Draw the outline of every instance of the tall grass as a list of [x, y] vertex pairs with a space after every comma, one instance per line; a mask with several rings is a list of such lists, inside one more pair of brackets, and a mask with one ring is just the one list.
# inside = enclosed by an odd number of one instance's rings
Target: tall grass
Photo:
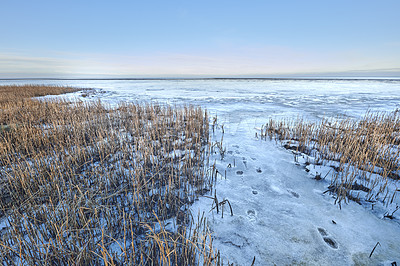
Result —
[[389, 189], [390, 184], [399, 180], [400, 156], [400, 115], [397, 110], [389, 113], [368, 113], [360, 120], [345, 118], [325, 119], [315, 122], [306, 121], [301, 118], [292, 120], [276, 121], [271, 119], [263, 128], [261, 133], [263, 138], [275, 139], [283, 144], [287, 148], [309, 155], [313, 158], [311, 162], [318, 165], [330, 162], [335, 171], [329, 190], [337, 195], [336, 203], [350, 199], [359, 202], [361, 193], [365, 200], [371, 202], [380, 201], [388, 205], [393, 203], [398, 191]]
[[0, 256], [2, 263], [11, 265], [16, 264], [69, 264], [194, 265], [198, 264], [211, 265], [220, 263], [219, 254], [213, 250], [211, 237], [204, 218], [194, 221], [188, 209], [198, 196], [210, 190], [213, 182], [205, 166], [209, 149], [209, 123], [207, 113], [198, 107], [188, 106], [177, 108], [155, 104], [119, 104], [115, 109], [98, 102], [82, 102], [68, 103], [63, 100], [36, 101], [27, 97], [61, 93], [75, 90], [70, 88], [38, 86], [0, 86], [0, 177]]
[[38, 97], [48, 95], [57, 95], [66, 93], [75, 92], [81, 89], [71, 87], [52, 85], [37, 85], [30, 84], [26, 85], [0, 85], [0, 103], [9, 102], [13, 102], [16, 100], [28, 99], [34, 97]]

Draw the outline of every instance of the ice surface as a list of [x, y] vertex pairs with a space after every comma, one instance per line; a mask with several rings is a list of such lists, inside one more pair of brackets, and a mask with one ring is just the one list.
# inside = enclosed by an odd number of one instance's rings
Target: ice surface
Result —
[[[312, 178], [318, 170], [323, 176], [327, 172], [325, 168], [315, 169], [307, 173], [303, 166], [296, 164], [292, 153], [282, 148], [274, 142], [257, 139], [255, 133], [270, 118], [305, 116], [311, 119], [341, 115], [360, 117], [367, 111], [393, 111], [400, 106], [400, 80], [109, 80], [71, 80], [65, 81], [26, 80], [22, 81], [0, 81], [0, 84], [23, 83], [56, 84], [99, 89], [105, 92], [82, 98], [78, 92], [66, 96], [83, 100], [101, 100], [111, 104], [121, 101], [146, 102], [155, 101], [174, 105], [191, 104], [205, 106], [212, 116], [217, 115], [219, 123], [224, 124], [224, 144], [226, 148], [225, 158], [221, 161], [219, 154], [214, 155], [219, 172], [227, 174], [217, 178], [216, 194], [220, 202], [226, 198], [234, 209], [231, 217], [228, 205], [224, 204], [224, 217], [212, 210], [213, 200], [202, 196], [191, 208], [193, 215], [203, 211], [209, 217], [209, 226], [213, 233], [215, 247], [219, 248], [223, 257], [236, 265], [250, 265], [255, 256], [255, 265], [288, 265], [292, 264], [313, 265], [390, 265], [393, 261], [400, 263], [400, 226], [398, 221], [385, 219], [361, 205], [351, 202], [339, 209], [331, 195], [324, 193], [329, 183], [324, 180], [318, 181]], [[370, 253], [377, 242], [381, 243], [369, 259]], [[215, 139], [221, 138], [218, 131]]]
[[[0, 84], [24, 84], [28, 83], [37, 84], [68, 85], [76, 87], [103, 89], [105, 93], [101, 93], [96, 95], [90, 94], [85, 98], [101, 98], [109, 102], [122, 101], [155, 101], [176, 104], [188, 103], [205, 106], [210, 110], [238, 119], [244, 117], [261, 117], [294, 115], [301, 113], [317, 116], [333, 116], [339, 114], [346, 114], [352, 116], [363, 115], [367, 109], [374, 110], [392, 110], [398, 107], [400, 102], [400, 80], [255, 80], [243, 79], [235, 80], [220, 80], [0, 80]], [[71, 95], [79, 97], [80, 93], [74, 93]]]
[[[218, 170], [227, 169], [227, 179], [221, 177], [216, 187], [218, 200], [229, 199], [235, 215], [230, 216], [228, 210], [223, 217], [215, 212], [209, 212], [211, 204], [210, 199], [202, 198], [194, 204], [193, 209], [202, 208], [207, 213], [215, 236], [214, 245], [220, 249], [225, 258], [237, 265], [250, 265], [254, 255], [256, 259], [255, 265], [349, 265], [353, 264], [364, 265], [378, 265], [400, 260], [400, 244], [398, 239], [400, 228], [398, 223], [380, 218], [357, 203], [351, 202], [339, 209], [332, 196], [324, 193], [329, 182], [312, 180], [313, 175], [304, 171], [304, 167], [295, 163], [292, 153], [278, 146], [274, 142], [257, 140], [245, 127], [238, 127], [233, 134], [226, 134], [227, 154], [223, 161], [217, 161]], [[376, 250], [371, 258], [368, 257], [374, 246], [378, 241], [382, 244]], [[227, 168], [228, 164], [232, 165], [235, 160], [235, 167]], [[326, 169], [320, 169], [320, 173], [325, 174]], [[236, 171], [243, 171], [239, 176]]]

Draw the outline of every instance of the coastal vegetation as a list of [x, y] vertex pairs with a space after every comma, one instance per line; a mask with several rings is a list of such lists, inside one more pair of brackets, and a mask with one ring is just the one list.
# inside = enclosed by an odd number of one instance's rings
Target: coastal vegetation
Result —
[[121, 103], [114, 107], [108, 106], [98, 101], [71, 101], [60, 99], [36, 99], [32, 97], [73, 92], [79, 89], [59, 86], [23, 85], [0, 86], [0, 262], [9, 265], [23, 264], [36, 265], [92, 265], [96, 264], [111, 265], [215, 265], [220, 264], [220, 255], [213, 247], [206, 220], [200, 215], [195, 220], [188, 207], [200, 196], [212, 189], [214, 173], [206, 163], [211, 149], [209, 134], [209, 120], [207, 112], [199, 107], [190, 106], [174, 107], [157, 104], [145, 104]]
[[[400, 190], [395, 185], [400, 178], [400, 112], [396, 110], [392, 112], [367, 113], [360, 119], [354, 119], [342, 117], [309, 121], [303, 118], [280, 120], [271, 120], [262, 128], [261, 137], [265, 139], [274, 139], [295, 154], [295, 160], [305, 155], [305, 166], [313, 165], [318, 166], [325, 165], [331, 167], [332, 176], [327, 192], [333, 193], [336, 198], [335, 203], [340, 204], [352, 200], [359, 203], [363, 202], [370, 203], [372, 208], [377, 201], [387, 206], [394, 204]], [[325, 178], [319, 174], [314, 177], [320, 179]], [[397, 205], [394, 211], [398, 210]]]

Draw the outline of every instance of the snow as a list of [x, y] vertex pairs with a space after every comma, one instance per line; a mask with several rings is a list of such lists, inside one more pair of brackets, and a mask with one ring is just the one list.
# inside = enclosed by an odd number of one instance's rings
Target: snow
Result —
[[[260, 140], [255, 134], [268, 119], [303, 116], [312, 119], [342, 115], [358, 118], [368, 111], [392, 111], [400, 107], [400, 80], [244, 80], [116, 80], [0, 81], [0, 84], [30, 83], [67, 85], [78, 87], [101, 89], [103, 93], [93, 93], [83, 98], [79, 92], [67, 95], [70, 99], [91, 100], [99, 99], [112, 105], [120, 101], [143, 102], [155, 101], [172, 105], [191, 104], [204, 106], [210, 113], [210, 117], [217, 116], [219, 125], [224, 125], [223, 145], [226, 149], [223, 160], [218, 150], [210, 161], [215, 163], [220, 174], [215, 188], [218, 201], [228, 200], [234, 210], [232, 216], [227, 202], [224, 206], [224, 216], [214, 208], [213, 200], [208, 197], [202, 197], [191, 206], [191, 211], [194, 216], [204, 213], [208, 219], [208, 225], [213, 234], [215, 247], [219, 249], [224, 260], [239, 265], [251, 265], [255, 256], [255, 265], [287, 265], [292, 264], [315, 265], [390, 265], [394, 262], [400, 263], [400, 227], [399, 218], [391, 220], [383, 217], [384, 212], [390, 210], [378, 205], [373, 211], [369, 205], [361, 205], [352, 201], [341, 206], [335, 205], [333, 196], [326, 192], [332, 173], [329, 166], [308, 166], [309, 172], [305, 172], [304, 159], [295, 162], [293, 153], [273, 141]], [[221, 127], [215, 131], [214, 141], [221, 141]], [[327, 178], [318, 181], [312, 178], [318, 173]], [[396, 190], [400, 186], [399, 182], [392, 182], [391, 187]], [[376, 243], [380, 242], [370, 259], [370, 254]]]
[[[226, 260], [237, 265], [250, 265], [254, 256], [256, 257], [256, 265], [289, 265], [293, 264], [314, 265], [347, 265], [351, 264], [372, 265], [387, 264], [400, 260], [400, 244], [398, 239], [400, 228], [398, 223], [381, 218], [355, 202], [351, 202], [339, 209], [331, 195], [323, 193], [329, 184], [328, 180], [322, 181], [313, 180], [316, 171], [307, 173], [303, 165], [299, 165], [294, 161], [293, 154], [271, 141], [260, 141], [244, 127], [232, 126], [237, 130], [226, 129], [224, 139], [228, 151], [223, 161], [217, 160], [217, 167], [221, 172], [227, 169], [227, 178], [219, 178], [216, 188], [216, 194], [219, 200], [228, 199], [232, 206], [234, 216], [217, 214], [215, 210], [210, 212], [211, 200], [203, 197], [191, 208], [195, 210], [198, 208], [203, 209], [208, 216], [215, 239], [213, 243], [219, 249]], [[381, 245], [377, 247], [372, 257], [368, 257], [378, 240]], [[327, 170], [319, 169], [322, 176], [326, 175]], [[228, 163], [232, 165], [234, 160], [236, 167], [227, 168]]]

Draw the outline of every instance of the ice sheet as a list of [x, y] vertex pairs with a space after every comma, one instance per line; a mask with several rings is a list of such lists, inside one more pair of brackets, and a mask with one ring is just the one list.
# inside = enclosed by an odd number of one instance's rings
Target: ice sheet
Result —
[[[270, 118], [305, 116], [311, 119], [341, 115], [360, 117], [367, 111], [392, 111], [400, 106], [400, 80], [244, 80], [70, 80], [48, 81], [44, 80], [0, 81], [0, 84], [21, 83], [54, 84], [100, 89], [105, 92], [82, 98], [80, 92], [65, 96], [75, 99], [103, 101], [112, 104], [122, 101], [147, 102], [154, 101], [176, 105], [191, 104], [203, 106], [224, 125], [224, 141], [227, 151], [223, 162], [216, 156], [218, 170], [222, 173], [226, 172], [226, 178], [220, 175], [216, 188], [217, 197], [221, 201], [226, 198], [231, 203], [234, 215], [230, 216], [229, 207], [224, 205], [224, 217], [211, 210], [213, 200], [203, 197], [192, 206], [192, 213], [205, 212], [209, 219], [209, 227], [214, 233], [214, 243], [225, 259], [238, 265], [250, 265], [255, 256], [255, 265], [287, 265], [291, 264], [314, 265], [390, 265], [393, 261], [400, 263], [400, 227], [398, 222], [380, 217], [363, 206], [351, 202], [339, 209], [331, 195], [323, 194], [328, 184], [312, 179], [312, 171], [308, 174], [302, 166], [296, 165], [291, 152], [283, 149], [272, 141], [261, 141], [254, 136], [258, 128]], [[369, 259], [370, 253], [377, 242], [381, 243]]]

